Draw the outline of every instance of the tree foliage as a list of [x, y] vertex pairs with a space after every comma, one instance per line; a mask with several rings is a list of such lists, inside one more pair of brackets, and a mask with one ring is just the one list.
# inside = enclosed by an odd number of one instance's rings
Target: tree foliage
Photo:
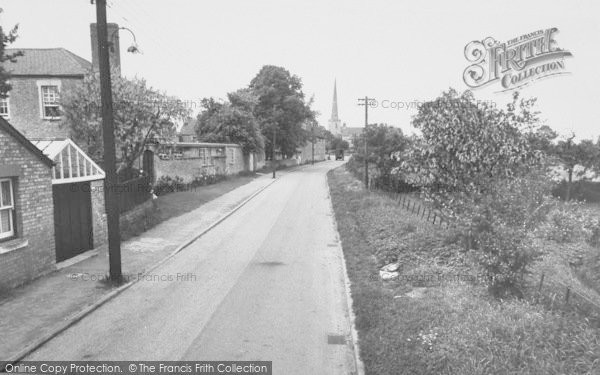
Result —
[[473, 197], [478, 194], [483, 193], [499, 179], [514, 176], [528, 166], [537, 164], [542, 156], [540, 152], [533, 147], [525, 135], [535, 130], [538, 121], [537, 112], [533, 111], [535, 99], [519, 100], [519, 94], [515, 93], [513, 100], [505, 109], [499, 109], [487, 102], [476, 101], [471, 92], [467, 91], [461, 95], [451, 89], [433, 101], [422, 104], [412, 124], [422, 132], [421, 142], [416, 144], [405, 167], [416, 173], [420, 180], [420, 185], [432, 185], [439, 188], [462, 192]]
[[302, 91], [302, 84], [300, 78], [281, 67], [265, 65], [251, 81], [249, 87], [258, 100], [257, 104], [254, 109], [254, 114], [260, 125], [261, 130], [265, 140], [265, 147], [267, 155], [271, 155], [272, 147], [273, 133], [276, 132], [276, 148], [280, 150], [283, 155], [290, 156], [295, 155], [297, 148], [305, 144], [309, 136], [303, 125], [307, 122], [314, 119], [314, 112], [310, 109], [311, 101], [305, 101], [305, 97]]
[[537, 113], [534, 109], [535, 99], [519, 99], [519, 94], [515, 92], [512, 102], [503, 110], [486, 102], [476, 101], [471, 92], [460, 94], [453, 90], [449, 90], [436, 99], [423, 104], [413, 121], [413, 125], [421, 131], [422, 137], [414, 142], [403, 168], [415, 176], [416, 183], [423, 186], [425, 195], [446, 215], [453, 218], [454, 224], [463, 237], [467, 250], [475, 251], [480, 264], [490, 275], [490, 289], [495, 295], [520, 294], [519, 287], [522, 276], [539, 254], [533, 245], [530, 234], [541, 222], [546, 212], [549, 182], [545, 167], [544, 148], [548, 147], [546, 140], [554, 135], [546, 129], [540, 129]]
[[[6, 98], [8, 93], [12, 88], [9, 82], [10, 72], [7, 71], [5, 62], [15, 62], [17, 57], [22, 56], [24, 52], [19, 51], [9, 54], [5, 51], [8, 45], [12, 44], [18, 38], [18, 24], [5, 33], [1, 25], [0, 28], [0, 98]], [[0, 14], [3, 12], [2, 8], [0, 8]]]
[[[560, 140], [552, 149], [554, 154], [558, 157], [563, 167], [567, 173], [567, 190], [565, 199], [570, 201], [574, 175], [579, 178], [584, 178], [587, 172], [591, 170], [599, 171], [600, 165], [600, 140], [596, 143], [589, 139], [585, 139], [578, 142], [574, 142], [575, 134], [564, 140]], [[576, 172], [575, 168], [576, 166], [581, 166]]]
[[[148, 86], [145, 80], [139, 78], [127, 79], [115, 73], [112, 76], [112, 87], [115, 136], [119, 172], [130, 170], [145, 148], [148, 141], [156, 138], [160, 139], [169, 138], [175, 133], [175, 123], [184, 119], [189, 115], [189, 109], [179, 100], [154, 89]], [[98, 161], [103, 161], [102, 119], [100, 93], [100, 83], [99, 74], [90, 72], [83, 81], [70, 90], [65, 90], [61, 96], [61, 105], [63, 112], [63, 125], [68, 128], [70, 137], [79, 145], [94, 159]]]
[[400, 164], [400, 155], [406, 151], [410, 143], [409, 138], [404, 135], [401, 129], [385, 124], [371, 124], [366, 127], [366, 131], [358, 136], [355, 143], [360, 160], [364, 160], [364, 152], [365, 136], [367, 140], [368, 159], [370, 163], [374, 163], [377, 167], [380, 174], [383, 175], [389, 174], [393, 168]]
[[242, 89], [228, 94], [229, 101], [222, 103], [210, 98], [202, 100], [202, 110], [197, 117], [196, 130], [199, 140], [207, 142], [212, 142], [235, 143], [241, 145], [245, 153], [254, 152], [264, 149], [264, 140], [258, 122], [255, 118], [253, 112], [257, 102], [257, 99], [249, 89]]
[[328, 141], [327, 148], [330, 150], [346, 150], [349, 148], [349, 144], [347, 141], [343, 140], [341, 136], [332, 136], [330, 140]]

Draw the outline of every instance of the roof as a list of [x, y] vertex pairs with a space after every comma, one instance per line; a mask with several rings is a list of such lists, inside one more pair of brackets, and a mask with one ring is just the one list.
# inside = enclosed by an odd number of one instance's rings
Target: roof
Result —
[[342, 135], [344, 136], [348, 136], [359, 135], [363, 133], [364, 127], [342, 127], [341, 130]]
[[52, 170], [53, 184], [99, 180], [105, 178], [105, 172], [82, 150], [71, 140], [67, 138], [43, 138], [35, 139], [30, 140], [40, 151], [50, 159], [53, 160], [55, 165]]
[[183, 125], [177, 134], [182, 135], [195, 135], [196, 133], [195, 129], [196, 121], [195, 119], [188, 119]]
[[15, 62], [5, 62], [5, 68], [14, 76], [82, 76], [92, 69], [92, 64], [88, 61], [63, 48], [37, 49], [39, 48], [26, 48], [22, 49], [6, 49], [4, 53], [9, 54], [21, 51], [24, 54], [15, 58]]
[[45, 164], [52, 168], [54, 162], [49, 158], [29, 140], [21, 133], [8, 122], [4, 118], [0, 117], [0, 129], [4, 130], [33, 154], [41, 160]]

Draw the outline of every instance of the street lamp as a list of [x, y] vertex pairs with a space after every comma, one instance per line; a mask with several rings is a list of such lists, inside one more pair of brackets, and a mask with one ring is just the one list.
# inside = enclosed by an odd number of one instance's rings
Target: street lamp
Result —
[[111, 41], [114, 40], [114, 35], [120, 30], [124, 30], [128, 31], [131, 35], [133, 39], [133, 44], [127, 48], [127, 52], [134, 54], [138, 53], [142, 55], [142, 53], [137, 43], [136, 37], [132, 30], [126, 27], [119, 27], [119, 28], [113, 31], [110, 38], [111, 42], [109, 43], [111, 52], [114, 52], [114, 43]]

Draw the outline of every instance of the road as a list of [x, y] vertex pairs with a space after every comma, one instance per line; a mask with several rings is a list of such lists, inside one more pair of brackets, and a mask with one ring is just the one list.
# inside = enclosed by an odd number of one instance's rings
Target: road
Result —
[[[341, 163], [327, 161], [286, 174], [227, 219], [146, 277], [34, 352], [26, 360], [273, 360], [273, 374], [350, 374], [355, 372], [354, 355], [350, 341], [350, 324], [343, 273], [342, 254], [331, 210], [325, 172]], [[160, 281], [170, 276], [174, 281]]]

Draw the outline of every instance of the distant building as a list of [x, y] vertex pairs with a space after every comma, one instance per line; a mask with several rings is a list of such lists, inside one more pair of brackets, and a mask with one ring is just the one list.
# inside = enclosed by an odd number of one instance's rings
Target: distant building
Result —
[[332, 134], [336, 136], [341, 135], [341, 121], [338, 116], [337, 95], [337, 83], [338, 82], [334, 81], [334, 88], [332, 108], [332, 113], [328, 123], [329, 125], [329, 130]]
[[195, 130], [196, 120], [195, 118], [190, 118], [185, 121], [183, 125], [179, 130], [177, 134], [177, 140], [180, 142], [197, 142], [197, 134]]
[[341, 129], [341, 133], [342, 139], [348, 142], [351, 148], [352, 148], [356, 147], [355, 142], [356, 139], [362, 135], [364, 128], [365, 127], [347, 127], [345, 123], [344, 123]]

